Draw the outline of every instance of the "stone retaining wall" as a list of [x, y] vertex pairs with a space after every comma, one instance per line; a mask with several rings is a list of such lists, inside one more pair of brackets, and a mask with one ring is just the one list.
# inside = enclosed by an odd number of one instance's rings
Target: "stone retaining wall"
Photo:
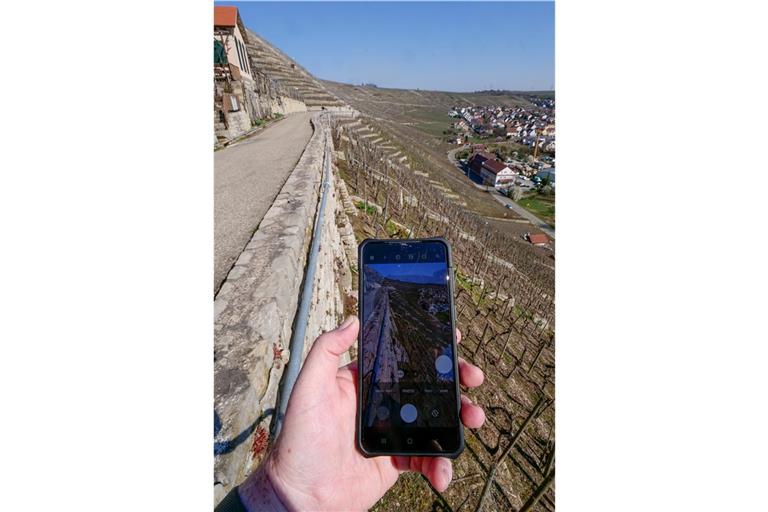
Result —
[[307, 109], [309, 111], [321, 111], [336, 112], [348, 115], [351, 115], [356, 112], [350, 107], [345, 105], [341, 106], [334, 105], [328, 104], [330, 105], [318, 105], [308, 106]]
[[[295, 168], [222, 286], [214, 302], [214, 403], [215, 423], [214, 450], [215, 454], [214, 479], [216, 504], [235, 485], [239, 484], [261, 461], [269, 444], [269, 430], [273, 419], [280, 380], [289, 357], [290, 338], [300, 296], [322, 181], [324, 143], [331, 138], [326, 123], [321, 119], [331, 113], [318, 113], [311, 118], [315, 131]], [[313, 295], [302, 359], [306, 354], [317, 335], [336, 326], [343, 319], [344, 294], [351, 294], [352, 280], [348, 257], [342, 237], [348, 238], [348, 222], [337, 186], [331, 186], [327, 201]]]
[[[220, 100], [214, 102], [214, 130], [216, 143], [227, 143], [245, 134], [254, 127], [258, 119], [272, 118], [277, 114], [286, 115], [297, 112], [304, 112], [308, 109], [304, 102], [286, 95], [271, 95], [255, 91], [248, 84], [238, 81], [232, 81], [232, 92], [236, 97], [241, 106], [240, 110], [235, 112], [223, 112]], [[215, 84], [217, 98], [225, 93], [223, 89], [224, 83]], [[220, 121], [219, 116], [220, 111], [224, 113], [226, 124]]]
[[302, 112], [307, 111], [307, 107], [304, 102], [286, 96], [282, 96], [276, 100], [271, 100], [271, 108], [272, 114], [279, 113], [285, 115], [296, 112]]

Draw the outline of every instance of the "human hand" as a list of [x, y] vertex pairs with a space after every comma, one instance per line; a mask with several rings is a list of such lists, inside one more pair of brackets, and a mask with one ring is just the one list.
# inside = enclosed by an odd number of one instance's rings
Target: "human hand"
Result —
[[[452, 461], [443, 457], [382, 456], [365, 458], [356, 446], [355, 438], [358, 377], [356, 361], [339, 368], [339, 358], [357, 339], [359, 323], [356, 317], [349, 317], [338, 329], [323, 334], [315, 342], [308, 355], [291, 394], [281, 433], [264, 463], [241, 487], [240, 494], [248, 510], [256, 509], [247, 502], [256, 485], [270, 485], [282, 504], [290, 510], [362, 510], [373, 506], [396, 481], [400, 473], [410, 471], [421, 472], [439, 492], [445, 490], [452, 479]], [[463, 424], [470, 428], [479, 428], [485, 421], [484, 411], [462, 394], [460, 415]], [[481, 385], [485, 377], [479, 368], [459, 357], [459, 375], [462, 386], [473, 387]], [[457, 341], [462, 335], [457, 329]]]

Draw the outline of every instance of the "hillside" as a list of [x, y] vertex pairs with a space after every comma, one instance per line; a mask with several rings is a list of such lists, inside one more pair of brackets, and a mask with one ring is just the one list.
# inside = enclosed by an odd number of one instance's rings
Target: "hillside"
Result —
[[[539, 489], [541, 498], [533, 510], [541, 512], [554, 510], [554, 495], [549, 477], [554, 466], [554, 271], [550, 253], [540, 252], [504, 226], [515, 226], [530, 230], [530, 224], [521, 224], [510, 218], [491, 229], [491, 221], [468, 204], [476, 198], [460, 193], [467, 180], [455, 169], [445, 176], [418, 144], [381, 128], [382, 123], [367, 117], [340, 120], [333, 125], [336, 165], [352, 204], [350, 219], [357, 241], [367, 238], [444, 236], [451, 245], [456, 272], [455, 307], [457, 323], [462, 333], [460, 354], [485, 370], [486, 383], [468, 394], [474, 402], [485, 406], [488, 420], [482, 428], [465, 430], [467, 449], [454, 463], [455, 482], [445, 492], [436, 494], [420, 477], [403, 476], [372, 510], [385, 512], [401, 509], [403, 502], [411, 503], [414, 511], [457, 509], [466, 503], [484, 510], [519, 510]], [[391, 299], [400, 304], [410, 303], [409, 310], [419, 309], [413, 296], [382, 294], [386, 284], [374, 292], [382, 306], [372, 313], [396, 320], [410, 314], [386, 303]], [[477, 208], [495, 206], [477, 188], [467, 187], [481, 196]], [[392, 370], [399, 359], [392, 352], [386, 354], [387, 368]], [[488, 469], [496, 463], [504, 469], [487, 481]], [[450, 175], [458, 178], [451, 188], [441, 183]], [[420, 322], [412, 316], [402, 325]], [[362, 365], [371, 365], [370, 357]]]
[[309, 72], [288, 56], [263, 38], [250, 30], [246, 30], [248, 41], [246, 47], [253, 67], [266, 75], [278, 83], [284, 88], [293, 92], [309, 107], [335, 107], [344, 104], [328, 92], [321, 83], [312, 76]]
[[457, 146], [445, 143], [442, 132], [456, 120], [448, 117], [448, 112], [453, 106], [470, 105], [516, 105], [534, 107], [524, 96], [514, 94], [492, 95], [480, 93], [459, 93], [363, 87], [326, 81], [320, 81], [330, 92], [365, 115], [350, 128], [359, 136], [375, 144], [386, 157], [408, 166], [439, 194], [446, 196], [464, 208], [485, 218], [494, 229], [514, 236], [516, 241], [522, 241], [520, 237], [526, 232], [531, 230], [531, 226], [518, 215], [490, 198], [486, 192], [475, 187], [447, 158], [447, 151]]
[[[358, 240], [368, 237], [444, 236], [451, 242], [456, 269], [456, 318], [463, 335], [459, 353], [486, 371], [486, 385], [469, 393], [472, 400], [486, 407], [488, 421], [480, 430], [466, 430], [467, 450], [453, 463], [456, 480], [446, 492], [436, 494], [419, 476], [405, 475], [372, 509], [378, 511], [400, 510], [403, 502], [412, 503], [413, 510], [471, 509], [552, 511], [555, 507], [552, 479], [554, 467], [554, 253], [532, 247], [520, 237], [533, 226], [488, 197], [449, 162], [442, 133], [454, 120], [447, 115], [451, 107], [466, 105], [532, 105], [523, 95], [492, 92], [471, 94], [364, 87], [321, 81], [328, 90], [363, 114], [358, 118], [336, 123], [334, 130], [340, 175], [360, 213], [350, 219]], [[489, 468], [496, 465], [503, 469], [488, 481]]]
[[366, 114], [379, 119], [414, 127], [427, 134], [439, 137], [452, 120], [446, 114], [452, 107], [492, 105], [534, 107], [526, 98], [527, 94], [544, 97], [552, 97], [553, 91], [528, 93], [504, 91], [488, 91], [468, 93], [420, 90], [416, 89], [394, 89], [354, 85], [322, 80], [321, 83], [334, 95]]

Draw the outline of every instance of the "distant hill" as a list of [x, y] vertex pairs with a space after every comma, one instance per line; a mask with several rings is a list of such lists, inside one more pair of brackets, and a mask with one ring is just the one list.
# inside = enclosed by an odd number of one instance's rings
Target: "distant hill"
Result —
[[555, 98], [555, 91], [520, 91], [498, 90], [484, 90], [474, 92], [473, 94], [488, 96], [502, 96], [506, 95], [523, 96], [532, 96], [542, 98]]
[[[326, 90], [336, 97], [361, 111], [373, 115], [402, 122], [408, 121], [407, 116], [398, 115], [407, 111], [422, 110], [429, 111], [426, 117], [433, 117], [455, 106], [461, 107], [470, 106], [486, 106], [490, 105], [534, 107], [529, 98], [541, 98], [546, 99], [555, 97], [555, 91], [516, 91], [494, 90], [467, 92], [436, 91], [417, 89], [395, 89], [383, 87], [371, 87], [367, 85], [355, 85], [327, 80], [319, 80]], [[425, 117], [417, 111], [415, 117]]]
[[436, 109], [448, 109], [454, 106], [499, 105], [508, 106], [523, 105], [528, 106], [532, 105], [525, 96], [554, 97], [554, 91], [533, 91], [529, 92], [503, 91], [456, 92], [413, 89], [397, 89], [380, 87], [368, 87], [324, 80], [320, 80], [326, 89], [339, 98], [349, 103], [363, 112], [380, 110], [375, 104], [387, 103], [392, 106], [410, 107]]

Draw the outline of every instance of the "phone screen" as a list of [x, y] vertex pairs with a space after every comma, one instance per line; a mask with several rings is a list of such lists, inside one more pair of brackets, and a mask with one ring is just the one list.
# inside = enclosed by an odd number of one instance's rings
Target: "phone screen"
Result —
[[363, 449], [370, 453], [426, 453], [443, 454], [456, 452], [462, 446], [459, 414], [450, 262], [447, 243], [437, 240], [413, 241], [385, 240], [365, 242], [360, 250], [361, 266], [361, 330], [359, 355], [361, 392], [359, 417], [360, 441]]

